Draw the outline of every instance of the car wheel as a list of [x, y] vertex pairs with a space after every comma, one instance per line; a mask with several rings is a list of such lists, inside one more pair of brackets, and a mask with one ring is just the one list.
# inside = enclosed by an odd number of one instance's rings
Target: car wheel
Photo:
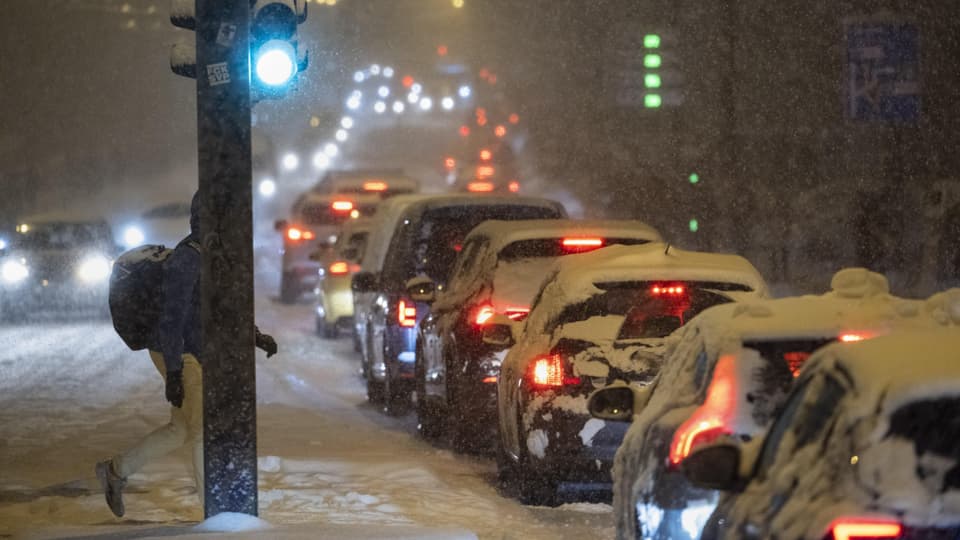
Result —
[[294, 278], [290, 273], [284, 273], [282, 276], [280, 288], [280, 302], [287, 304], [293, 304], [298, 300], [300, 293]]
[[367, 379], [367, 398], [370, 403], [377, 405], [384, 403], [386, 391], [385, 383], [372, 380], [369, 376]]
[[322, 319], [318, 318], [317, 323], [317, 334], [326, 339], [336, 339], [338, 336], [338, 330], [336, 324], [329, 323]]
[[505, 489], [513, 492], [517, 491], [517, 477], [516, 462], [507, 452], [504, 446], [502, 437], [498, 435], [495, 452], [496, 452], [497, 476], [498, 480], [501, 486]]
[[[425, 390], [425, 371], [421, 363], [418, 362], [416, 372], [416, 382], [417, 406], [416, 410], [418, 423], [418, 430], [422, 438], [432, 442], [442, 437], [444, 432], [443, 428], [443, 424], [438, 406], [427, 398]], [[421, 350], [418, 347], [417, 358], [419, 359], [423, 357]]]
[[387, 359], [390, 357], [390, 351], [384, 341], [383, 350], [383, 356], [386, 367], [385, 388], [385, 403], [384, 412], [393, 416], [399, 416], [408, 412], [411, 404], [411, 390], [409, 386], [406, 382], [399, 380], [396, 374], [391, 372]]

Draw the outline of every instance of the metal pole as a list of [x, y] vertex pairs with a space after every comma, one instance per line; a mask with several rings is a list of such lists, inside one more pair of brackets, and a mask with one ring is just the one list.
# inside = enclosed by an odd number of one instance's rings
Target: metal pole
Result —
[[197, 98], [200, 196], [202, 201], [201, 222], [203, 257], [201, 280], [202, 293], [204, 428], [204, 509], [207, 518], [226, 511], [257, 515], [256, 410], [254, 348], [250, 98], [248, 53], [250, 0], [196, 0]]

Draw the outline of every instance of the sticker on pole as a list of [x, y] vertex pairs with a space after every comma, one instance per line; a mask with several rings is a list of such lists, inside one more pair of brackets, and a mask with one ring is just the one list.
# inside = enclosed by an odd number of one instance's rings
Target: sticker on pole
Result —
[[229, 23], [221, 23], [218, 33], [216, 41], [217, 44], [224, 47], [231, 47], [235, 40], [237, 32], [237, 25]]
[[228, 67], [226, 62], [219, 63], [206, 65], [206, 69], [210, 86], [216, 86], [230, 83], [231, 81]]

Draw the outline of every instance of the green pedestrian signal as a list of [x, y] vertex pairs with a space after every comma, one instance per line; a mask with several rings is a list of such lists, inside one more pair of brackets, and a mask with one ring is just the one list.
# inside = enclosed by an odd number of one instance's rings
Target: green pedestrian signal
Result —
[[645, 67], [651, 69], [656, 69], [661, 67], [662, 63], [662, 57], [658, 54], [645, 54], [643, 62]]
[[660, 75], [655, 73], [645, 74], [644, 80], [645, 86], [647, 88], [660, 88], [662, 83]]
[[699, 223], [697, 219], [691, 219], [689, 222], [689, 228], [690, 232], [697, 232], [699, 228]]
[[662, 97], [657, 94], [646, 94], [644, 97], [644, 106], [647, 108], [657, 108], [661, 107], [662, 103]]
[[697, 184], [700, 180], [700, 176], [696, 173], [691, 173], [688, 178], [690, 183], [693, 184]]
[[643, 44], [645, 48], [650, 49], [655, 49], [660, 47], [660, 36], [656, 34], [648, 34], [644, 36]]

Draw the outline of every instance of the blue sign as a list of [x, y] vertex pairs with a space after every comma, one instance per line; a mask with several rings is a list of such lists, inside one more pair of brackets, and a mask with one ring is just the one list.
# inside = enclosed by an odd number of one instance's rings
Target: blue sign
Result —
[[848, 23], [846, 28], [847, 44], [846, 100], [847, 116], [855, 120], [912, 123], [919, 119], [921, 100], [919, 44], [919, 31], [916, 25], [893, 22], [877, 22], [862, 21]]

